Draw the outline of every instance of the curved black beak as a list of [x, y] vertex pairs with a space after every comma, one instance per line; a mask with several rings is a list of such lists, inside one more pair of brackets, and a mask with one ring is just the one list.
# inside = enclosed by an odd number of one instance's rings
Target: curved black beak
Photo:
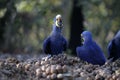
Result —
[[82, 46], [84, 43], [84, 39], [82, 33], [81, 35], [81, 40]]

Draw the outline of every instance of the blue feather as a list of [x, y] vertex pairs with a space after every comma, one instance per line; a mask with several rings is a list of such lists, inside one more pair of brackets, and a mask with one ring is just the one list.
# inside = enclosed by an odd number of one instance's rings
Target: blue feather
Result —
[[118, 32], [114, 38], [109, 42], [108, 47], [108, 57], [109, 55], [108, 59], [113, 58], [112, 62], [113, 61], [114, 61], [118, 59], [119, 57], [120, 59], [120, 31], [118, 31]]
[[95, 41], [93, 41], [92, 36], [92, 34], [88, 31], [84, 31], [82, 34], [82, 35], [84, 39], [84, 44], [83, 45], [76, 48], [77, 56], [81, 59], [88, 62], [89, 63], [91, 63], [97, 65], [103, 65], [106, 61], [106, 59], [103, 52], [99, 46], [97, 45]]
[[67, 47], [67, 40], [63, 37], [62, 32], [62, 27], [57, 27], [54, 23], [52, 33], [51, 34], [48, 38], [44, 40], [43, 45], [43, 51], [47, 54], [56, 55], [62, 53], [64, 51], [66, 51]]

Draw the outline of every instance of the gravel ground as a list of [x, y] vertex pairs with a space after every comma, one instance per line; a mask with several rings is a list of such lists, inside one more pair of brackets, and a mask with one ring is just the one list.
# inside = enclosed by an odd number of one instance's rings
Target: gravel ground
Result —
[[120, 80], [120, 61], [119, 59], [114, 62], [108, 62], [104, 64], [106, 65], [101, 66], [97, 65], [93, 65], [83, 61], [76, 57], [72, 57], [68, 55], [64, 54], [59, 54], [61, 55], [54, 56], [48, 59], [43, 59], [41, 58], [47, 55], [26, 55], [28, 54], [20, 55], [15, 55], [5, 54], [1, 54], [0, 57], [0, 80]]

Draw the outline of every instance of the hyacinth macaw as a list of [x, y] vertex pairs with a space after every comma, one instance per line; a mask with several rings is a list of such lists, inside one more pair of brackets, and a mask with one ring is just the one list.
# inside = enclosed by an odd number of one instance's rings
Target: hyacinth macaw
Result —
[[83, 31], [85, 32], [82, 32], [81, 36], [82, 42], [83, 45], [76, 48], [77, 56], [81, 59], [88, 62], [89, 63], [96, 65], [103, 65], [106, 61], [106, 59], [103, 52], [99, 46], [97, 44], [92, 38], [92, 36], [91, 32], [87, 31]]
[[53, 29], [51, 35], [47, 38], [44, 40], [43, 45], [43, 51], [47, 54], [53, 55], [57, 55], [63, 52], [64, 51], [66, 51], [67, 47], [67, 42], [65, 38], [63, 37], [62, 32], [63, 25], [62, 20], [62, 16], [58, 14], [55, 18], [54, 21]]
[[111, 59], [112, 57], [112, 61], [114, 61], [118, 59], [119, 57], [120, 59], [120, 31], [118, 31], [114, 38], [109, 42], [108, 47], [108, 57], [109, 55], [108, 59]]

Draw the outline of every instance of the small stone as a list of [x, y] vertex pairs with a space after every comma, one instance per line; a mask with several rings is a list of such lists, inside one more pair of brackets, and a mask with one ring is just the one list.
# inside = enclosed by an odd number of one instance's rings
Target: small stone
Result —
[[19, 64], [16, 64], [17, 69], [18, 68], [21, 68], [22, 66], [22, 65], [18, 63]]
[[52, 67], [47, 67], [46, 71], [45, 69], [46, 74], [50, 74], [51, 68]]
[[56, 79], [57, 77], [55, 73], [54, 72], [51, 76], [51, 79]]
[[80, 75], [82, 77], [86, 76], [87, 75], [83, 72], [81, 72]]
[[47, 76], [45, 72], [43, 72], [42, 75], [43, 79], [44, 78]]
[[44, 66], [42, 66], [41, 69], [43, 71], [45, 71], [46, 67]]
[[52, 78], [51, 77], [50, 75], [47, 75], [47, 78], [48, 80]]
[[115, 75], [113, 75], [112, 78], [114, 80], [116, 80], [117, 76]]
[[37, 61], [35, 64], [36, 67], [39, 67], [40, 66], [40, 62]]
[[97, 74], [95, 77], [95, 80], [96, 80], [100, 79], [101, 75]]
[[39, 69], [36, 69], [36, 75], [37, 77], [42, 76], [41, 68], [37, 68]]
[[25, 67], [26, 71], [27, 70], [30, 68], [31, 64], [26, 64]]
[[45, 63], [45, 61], [41, 61], [41, 65], [44, 65]]
[[58, 72], [59, 73], [63, 72], [62, 71], [62, 69], [61, 65], [57, 65], [56, 68], [56, 69]]
[[58, 79], [62, 79], [63, 78], [63, 74], [58, 74], [57, 77]]
[[68, 66], [64, 65], [62, 67], [64, 73], [67, 72], [67, 67]]
[[53, 65], [51, 67], [51, 73], [56, 73], [57, 72], [56, 67], [57, 66]]

